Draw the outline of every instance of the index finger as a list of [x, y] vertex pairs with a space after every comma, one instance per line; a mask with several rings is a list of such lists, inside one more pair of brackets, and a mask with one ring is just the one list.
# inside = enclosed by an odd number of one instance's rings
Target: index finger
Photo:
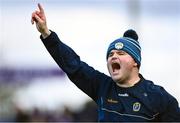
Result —
[[38, 3], [38, 7], [40, 11], [40, 12], [44, 13], [44, 10], [40, 3]]

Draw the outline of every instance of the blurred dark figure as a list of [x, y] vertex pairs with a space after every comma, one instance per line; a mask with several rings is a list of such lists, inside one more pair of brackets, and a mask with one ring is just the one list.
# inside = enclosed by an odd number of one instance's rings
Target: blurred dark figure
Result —
[[32, 113], [31, 116], [31, 117], [30, 121], [33, 122], [47, 122], [47, 117], [46, 112], [43, 112], [41, 111], [37, 108], [35, 108]]
[[75, 121], [86, 122], [97, 122], [98, 117], [97, 119], [98, 114], [97, 109], [97, 105], [92, 101], [90, 101], [86, 103], [84, 109], [81, 111], [77, 113], [76, 113], [75, 117]]
[[30, 114], [26, 111], [23, 110], [19, 108], [15, 108], [16, 111], [15, 122], [26, 122], [30, 121], [31, 117], [30, 119]]

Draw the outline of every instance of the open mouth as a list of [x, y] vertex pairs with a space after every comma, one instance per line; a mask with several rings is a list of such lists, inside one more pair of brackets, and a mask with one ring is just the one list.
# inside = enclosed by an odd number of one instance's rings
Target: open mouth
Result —
[[115, 72], [119, 70], [120, 70], [121, 66], [120, 68], [120, 64], [116, 63], [112, 63], [112, 68], [113, 72]]

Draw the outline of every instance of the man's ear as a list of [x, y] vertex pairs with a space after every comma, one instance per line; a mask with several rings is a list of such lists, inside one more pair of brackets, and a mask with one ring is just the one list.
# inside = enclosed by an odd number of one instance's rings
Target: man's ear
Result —
[[133, 66], [136, 67], [139, 65], [135, 62]]

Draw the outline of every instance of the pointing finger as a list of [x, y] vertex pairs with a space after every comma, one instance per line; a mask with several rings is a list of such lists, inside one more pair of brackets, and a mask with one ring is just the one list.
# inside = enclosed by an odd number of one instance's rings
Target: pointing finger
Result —
[[44, 13], [44, 10], [40, 3], [38, 3], [38, 7], [40, 11], [40, 12]]

